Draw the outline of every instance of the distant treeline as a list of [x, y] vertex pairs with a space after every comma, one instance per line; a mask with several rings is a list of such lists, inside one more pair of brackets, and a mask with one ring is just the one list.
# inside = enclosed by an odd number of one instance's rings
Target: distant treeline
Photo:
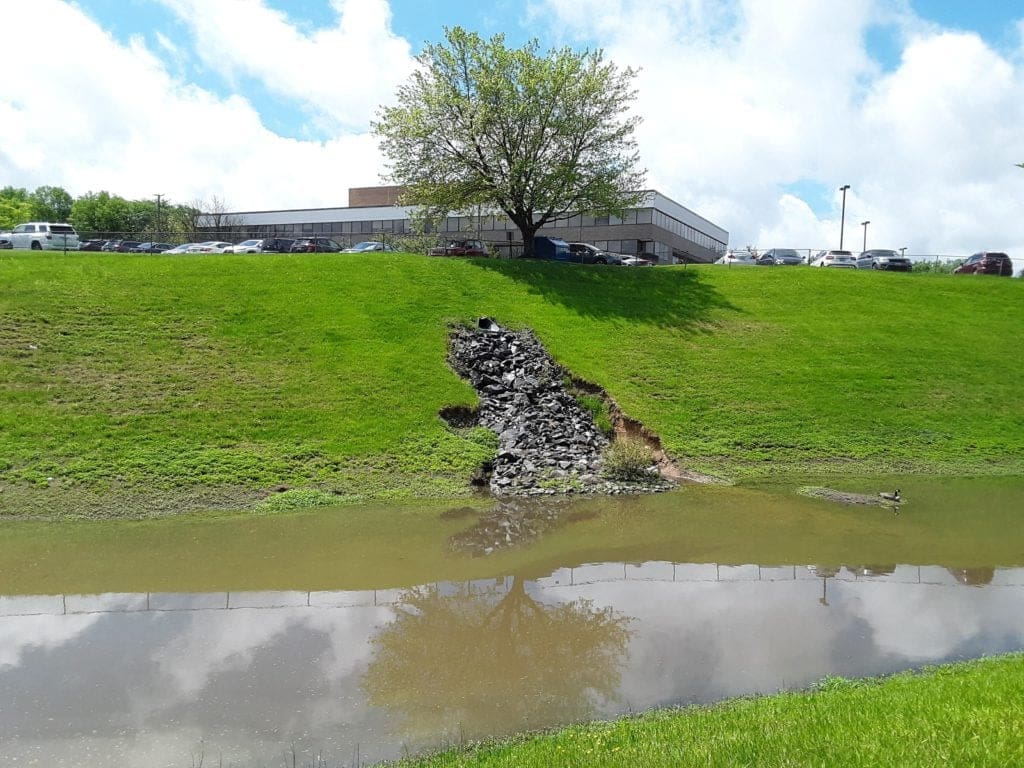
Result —
[[88, 192], [74, 199], [63, 187], [41, 186], [31, 191], [7, 185], [0, 190], [0, 231], [6, 231], [22, 223], [34, 221], [59, 222], [70, 222], [83, 233], [159, 232], [168, 234], [196, 232], [201, 223], [217, 225], [227, 218], [225, 202], [215, 197], [210, 200], [195, 199], [184, 203], [176, 203], [161, 196], [144, 199], [129, 200], [106, 191]]

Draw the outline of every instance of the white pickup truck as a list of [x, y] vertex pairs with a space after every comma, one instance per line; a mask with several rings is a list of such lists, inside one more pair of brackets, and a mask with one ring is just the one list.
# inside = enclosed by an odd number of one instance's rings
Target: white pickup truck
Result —
[[23, 248], [35, 250], [79, 250], [79, 236], [72, 225], [65, 223], [31, 222], [16, 226], [12, 231], [10, 237], [14, 248]]

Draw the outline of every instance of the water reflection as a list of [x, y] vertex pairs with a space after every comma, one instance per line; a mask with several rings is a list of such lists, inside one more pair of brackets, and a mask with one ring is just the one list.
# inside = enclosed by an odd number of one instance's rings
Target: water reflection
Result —
[[311, 762], [318, 751], [340, 765], [385, 759], [458, 738], [684, 703], [807, 685], [826, 675], [866, 675], [1024, 647], [1024, 569], [883, 565], [758, 566], [648, 562], [640, 564], [604, 563], [555, 570], [543, 578], [431, 584], [407, 590], [104, 594], [0, 598], [0, 761], [6, 764], [70, 764], [78, 766], [188, 765], [201, 750], [207, 764], [274, 765], [293, 746]]
[[[612, 607], [598, 608], [588, 600], [547, 603], [526, 592], [524, 579], [514, 577], [481, 589], [462, 584], [447, 591], [437, 586], [409, 590], [396, 606], [395, 619], [374, 638], [375, 653], [362, 682], [371, 704], [382, 706], [400, 718], [403, 732], [420, 737], [477, 738], [545, 727], [553, 723], [589, 719], [598, 705], [613, 700], [620, 681], [620, 667], [629, 636], [628, 619]], [[499, 695], [502, 706], [494, 706]]]

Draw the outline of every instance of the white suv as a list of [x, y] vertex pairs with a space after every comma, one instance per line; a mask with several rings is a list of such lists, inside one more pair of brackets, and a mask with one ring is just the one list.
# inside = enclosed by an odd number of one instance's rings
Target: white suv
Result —
[[16, 226], [12, 231], [11, 238], [14, 248], [28, 248], [34, 250], [79, 250], [79, 236], [72, 225], [65, 223], [31, 222]]

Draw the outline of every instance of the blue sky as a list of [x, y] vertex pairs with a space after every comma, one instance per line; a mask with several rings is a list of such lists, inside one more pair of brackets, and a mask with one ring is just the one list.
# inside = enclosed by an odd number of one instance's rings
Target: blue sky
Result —
[[43, 53], [27, 37], [7, 36], [8, 67], [0, 68], [0, 184], [65, 186], [73, 195], [103, 189], [130, 197], [160, 191], [176, 202], [217, 197], [238, 210], [345, 205], [347, 187], [379, 183], [387, 173], [369, 122], [407, 76], [424, 43], [441, 39], [444, 26], [460, 25], [488, 36], [502, 31], [513, 45], [537, 36], [543, 46], [600, 47], [616, 64], [637, 68], [635, 111], [644, 118], [636, 134], [649, 185], [727, 229], [738, 246], [820, 247], [838, 238], [841, 184], [850, 184], [846, 216], [871, 222], [873, 245], [907, 247], [913, 252], [956, 253], [986, 248], [1024, 251], [1024, 171], [1013, 166], [1024, 158], [1024, 2], [988, 0], [502, 0], [486, 3], [467, 0], [3, 0], [5, 26], [47, 29], [49, 44]]
[[[481, 3], [476, 0], [390, 0], [393, 33], [406, 40], [415, 55], [425, 43], [441, 40], [446, 26], [462, 26], [488, 36], [501, 32], [516, 46], [535, 36], [547, 47], [571, 42], [576, 46], [602, 47], [601, 39], [577, 34], [569, 41], [556, 31], [533, 19], [526, 3], [506, 0]], [[995, 0], [920, 0], [908, 4], [918, 16], [942, 27], [975, 32], [999, 50], [1019, 44], [1020, 33], [1014, 24], [1024, 13], [1014, 2]], [[141, 36], [154, 46], [157, 31], [175, 41], [188, 38], [188, 27], [177, 15], [157, 0], [77, 0], [78, 6], [95, 19], [120, 42], [127, 44], [132, 38]], [[281, 135], [302, 138], [310, 137], [301, 110], [295, 109], [295, 100], [268, 92], [256, 79], [228, 82], [221, 74], [202, 65], [200, 59], [188, 58], [180, 70], [184, 78], [225, 97], [242, 87], [269, 127]], [[339, 13], [330, 0], [265, 0], [267, 6], [281, 12], [301, 31], [309, 34], [337, 23]], [[892, 70], [899, 64], [901, 50], [900, 31], [894, 24], [879, 23], [867, 27], [864, 37], [868, 53], [883, 69]], [[808, 185], [796, 185], [793, 189], [808, 190]], [[241, 43], [227, 38], [224, 45]]]

